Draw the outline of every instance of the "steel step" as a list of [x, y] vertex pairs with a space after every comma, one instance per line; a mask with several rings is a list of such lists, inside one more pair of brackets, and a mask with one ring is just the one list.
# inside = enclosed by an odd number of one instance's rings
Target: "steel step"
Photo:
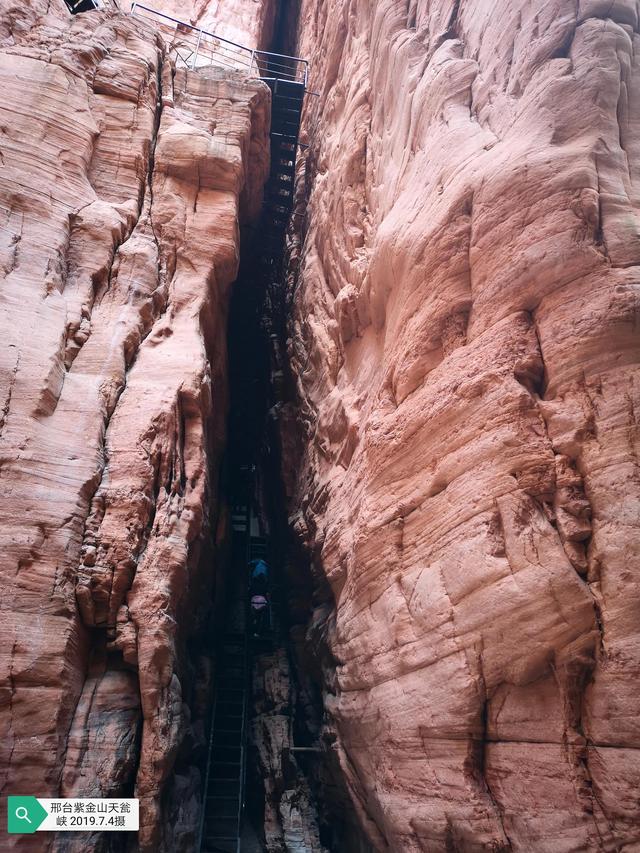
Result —
[[233, 676], [235, 677], [221, 678], [219, 686], [223, 690], [227, 689], [242, 690], [245, 685], [245, 678], [241, 677]]
[[304, 83], [293, 81], [289, 81], [281, 79], [278, 79], [275, 85], [277, 93], [280, 94], [299, 95], [300, 97], [304, 97], [305, 89]]
[[242, 716], [240, 715], [234, 717], [224, 716], [226, 717], [216, 717], [215, 721], [216, 725], [215, 728], [220, 727], [226, 730], [239, 732], [242, 728]]
[[240, 727], [235, 731], [226, 730], [214, 732], [212, 743], [213, 747], [224, 746], [231, 746], [240, 748], [242, 744], [242, 729]]
[[214, 745], [212, 751], [212, 762], [235, 763], [239, 763], [241, 756], [241, 749], [240, 745], [224, 746]]
[[211, 789], [219, 792], [223, 791], [226, 792], [231, 791], [238, 801], [240, 797], [240, 781], [239, 779], [235, 781], [235, 785], [232, 787], [231, 783], [227, 783], [226, 786], [218, 785], [217, 784]]
[[218, 702], [224, 704], [236, 702], [242, 702], [246, 692], [244, 688], [233, 688], [229, 687], [224, 689], [219, 688], [217, 692]]
[[213, 837], [232, 837], [234, 833], [237, 833], [238, 823], [237, 815], [231, 818], [217, 818], [205, 821], [205, 839]]
[[207, 821], [211, 820], [222, 819], [232, 819], [237, 817], [239, 806], [239, 796], [227, 797], [207, 798], [205, 808], [205, 813]]
[[202, 853], [236, 853], [238, 840], [237, 837], [205, 837], [203, 843], [204, 845]]
[[234, 772], [238, 772], [240, 769], [240, 761], [235, 762], [212, 762], [211, 767], [211, 774], [215, 777], [225, 777]]

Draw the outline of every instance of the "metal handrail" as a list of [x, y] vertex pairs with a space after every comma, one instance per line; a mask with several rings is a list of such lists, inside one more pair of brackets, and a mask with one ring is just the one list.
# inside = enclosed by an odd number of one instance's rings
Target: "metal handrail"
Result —
[[206, 798], [208, 789], [211, 767], [211, 759], [215, 721], [217, 706], [217, 691], [213, 685], [214, 692], [210, 719], [206, 766], [204, 780], [202, 806], [200, 820], [198, 830], [198, 843], [197, 850], [201, 852], [206, 816]]
[[[306, 87], [308, 75], [308, 62], [302, 58], [252, 49], [208, 31], [201, 27], [197, 27], [158, 11], [141, 3], [133, 2], [131, 8], [131, 14], [144, 19], [148, 15], [158, 20], [159, 25], [166, 27], [170, 25], [177, 33], [186, 31], [196, 39], [195, 49], [185, 45], [190, 52], [189, 56], [185, 58], [177, 54], [188, 69], [195, 70], [199, 67], [218, 64], [246, 71], [258, 78], [274, 78], [288, 82], [301, 83]], [[198, 62], [204, 57], [209, 58], [209, 62]]]
[[[237, 838], [236, 853], [241, 853], [242, 841], [243, 818], [246, 805], [246, 772], [249, 702], [251, 691], [252, 678], [249, 641], [249, 632], [251, 628], [248, 610], [247, 591], [245, 587], [244, 592], [244, 616], [245, 622], [244, 647], [245, 687], [241, 729], [240, 766], [240, 785], [238, 801], [237, 826]], [[251, 489], [250, 487], [247, 503], [247, 510], [246, 517], [247, 525], [245, 547], [245, 565], [248, 565], [251, 558], [251, 530], [252, 510]]]
[[[161, 18], [165, 19], [195, 32], [205, 31], [199, 28], [154, 9], [138, 2], [133, 2], [131, 8], [131, 14], [135, 14], [135, 9], [139, 8]], [[232, 41], [211, 33], [206, 33], [213, 36], [220, 41], [229, 44], [247, 51], [250, 51], [250, 49]]]

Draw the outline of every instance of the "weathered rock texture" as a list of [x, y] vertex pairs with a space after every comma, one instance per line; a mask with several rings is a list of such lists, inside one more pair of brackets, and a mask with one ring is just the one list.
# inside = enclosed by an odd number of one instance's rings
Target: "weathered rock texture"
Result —
[[251, 48], [265, 49], [269, 47], [273, 36], [277, 7], [276, 0], [199, 0], [164, 0], [160, 3], [148, 2], [149, 6], [179, 20], [204, 29], [240, 45]]
[[290, 353], [300, 404], [301, 466], [288, 481], [294, 527], [335, 596], [333, 615], [317, 624], [338, 664], [334, 675], [327, 667], [326, 707], [353, 801], [377, 851], [507, 850], [548, 853], [640, 849], [639, 582], [638, 358], [640, 247], [640, 67], [639, 4], [633, 0], [498, 0], [302, 1], [298, 52], [313, 57], [310, 86], [321, 96], [309, 100], [305, 128], [310, 146], [306, 234], [293, 302]]
[[251, 739], [257, 754], [257, 761], [264, 784], [265, 801], [264, 818], [264, 833], [266, 848], [269, 853], [327, 853], [320, 842], [315, 805], [309, 785], [298, 764], [294, 738], [295, 710], [296, 699], [293, 675], [285, 648], [276, 648], [273, 652], [255, 655], [252, 691], [253, 713]]
[[[225, 71], [175, 72], [153, 30], [126, 16], [99, 13], [70, 18], [62, 3], [1, 4], [0, 109], [1, 288], [0, 549], [1, 604], [0, 791], [44, 795], [104, 796], [135, 792], [141, 799], [140, 850], [191, 850], [197, 812], [198, 776], [189, 759], [201, 738], [209, 663], [194, 651], [207, 616], [215, 569], [210, 542], [220, 527], [217, 477], [226, 417], [226, 320], [230, 286], [238, 269], [239, 221], [256, 218], [268, 165], [269, 92], [265, 85]], [[101, 850], [106, 839], [43, 835], [4, 842], [25, 849]]]

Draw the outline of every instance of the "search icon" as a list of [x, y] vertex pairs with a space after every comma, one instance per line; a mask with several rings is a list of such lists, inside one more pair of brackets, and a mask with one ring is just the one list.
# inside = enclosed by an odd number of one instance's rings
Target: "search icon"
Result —
[[18, 807], [15, 812], [16, 817], [21, 820], [25, 820], [31, 824], [32, 822], [29, 817], [26, 807]]
[[[48, 811], [35, 796], [20, 795], [22, 796], [8, 796], [6, 812], [7, 820], [7, 832], [11, 834], [31, 834], [38, 831], [49, 815]], [[0, 850], [4, 846], [0, 840]]]

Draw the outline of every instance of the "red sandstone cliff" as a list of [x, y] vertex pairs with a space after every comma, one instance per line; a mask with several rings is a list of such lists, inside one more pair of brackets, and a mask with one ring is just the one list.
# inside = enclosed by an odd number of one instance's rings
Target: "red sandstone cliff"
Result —
[[335, 609], [323, 622], [318, 609], [315, 628], [337, 660], [335, 675], [327, 669], [325, 704], [352, 799], [377, 851], [510, 850], [533, 852], [640, 850], [639, 604], [638, 325], [640, 245], [639, 4], [633, 0], [480, 2], [302, 0], [298, 52], [313, 57], [310, 85], [320, 96], [309, 101], [306, 119], [308, 207], [288, 345], [299, 397], [286, 416], [299, 422], [303, 464], [288, 481], [293, 526], [335, 596]]
[[[219, 525], [218, 477], [226, 411], [226, 319], [230, 288], [239, 264], [239, 220], [255, 218], [268, 165], [269, 92], [264, 85], [224, 71], [176, 72], [153, 30], [125, 16], [94, 13], [70, 18], [63, 4], [30, 3], [25, 9], [2, 3], [0, 135], [2, 386], [0, 498], [2, 607], [0, 634], [2, 680], [0, 787], [2, 793], [102, 797], [135, 790], [142, 803], [141, 851], [191, 849], [200, 793], [187, 753], [201, 742], [208, 663], [186, 652], [201, 630], [217, 567], [210, 543]], [[12, 840], [21, 849], [93, 850], [97, 839], [45, 837]]]
[[[324, 664], [325, 737], [371, 843], [379, 851], [640, 851], [638, 671], [638, 271], [640, 265], [638, 3], [631, 0], [430, 0], [300, 0], [297, 53], [310, 57], [312, 73], [304, 132], [309, 146], [301, 246], [293, 251], [289, 356], [297, 397], [283, 409], [284, 461], [293, 530], [333, 595], [317, 611], [308, 637]], [[223, 518], [218, 481], [227, 398], [225, 329], [230, 288], [238, 267], [239, 222], [255, 219], [267, 166], [268, 93], [261, 84], [222, 72], [176, 73], [153, 29], [120, 15], [94, 13], [71, 19], [61, 2], [0, 0], [0, 533], [0, 792], [108, 796], [134, 790], [142, 800], [141, 851], [191, 850], [200, 792], [194, 758], [201, 748], [212, 661], [197, 648], [214, 623], [206, 606], [218, 584]], [[289, 660], [281, 650], [256, 668], [254, 732], [268, 796], [267, 843], [299, 852], [318, 848], [305, 780], [284, 779], [282, 751], [294, 744]], [[266, 46], [274, 29], [275, 4], [250, 0], [167, 2], [154, 6], [252, 46]], [[103, 850], [105, 839], [40, 836], [9, 842], [22, 850]], [[312, 666], [298, 639], [298, 664]]]

